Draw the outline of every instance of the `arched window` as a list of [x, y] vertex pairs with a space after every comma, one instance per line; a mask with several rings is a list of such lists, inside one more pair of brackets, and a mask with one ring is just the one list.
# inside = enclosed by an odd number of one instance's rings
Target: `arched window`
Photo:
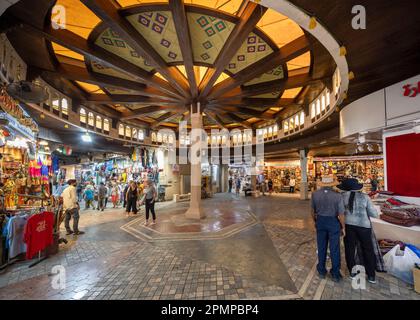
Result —
[[126, 126], [125, 131], [125, 136], [126, 138], [130, 138], [132, 137], [131, 132], [131, 128], [128, 126]]
[[264, 139], [267, 139], [268, 137], [268, 131], [266, 127], [264, 130], [263, 128], [263, 133]]
[[56, 98], [52, 100], [52, 104], [53, 110], [54, 113], [58, 114], [60, 110], [60, 100], [57, 98]]
[[321, 110], [320, 101], [321, 100], [317, 99], [316, 104], [316, 111], [317, 117], [321, 112]]
[[288, 133], [289, 129], [289, 124], [288, 120], [285, 120], [284, 123], [283, 128], [284, 126], [284, 132], [287, 133]]
[[269, 127], [268, 132], [268, 138], [272, 138], [273, 134], [273, 128], [271, 127]]
[[316, 116], [316, 110], [315, 103], [312, 103], [311, 106], [311, 117], [313, 120]]
[[303, 126], [305, 121], [305, 113], [302, 111], [300, 114], [300, 125]]
[[152, 132], [151, 136], [152, 142], [157, 142], [157, 139], [156, 132]]
[[168, 138], [168, 142], [169, 144], [173, 144], [175, 139], [174, 140], [174, 135], [173, 134], [169, 134]]
[[84, 108], [81, 108], [79, 112], [79, 118], [81, 123], [86, 124], [87, 119], [86, 118], [86, 112]]
[[109, 120], [105, 118], [103, 124], [103, 128], [105, 132], [109, 132], [110, 128]]
[[132, 136], [133, 140], [137, 140], [138, 136], [136, 127], [135, 129], [134, 127], [132, 131]]
[[167, 134], [163, 134], [162, 138], [162, 142], [165, 143], [169, 142], [168, 141], [168, 137]]
[[100, 116], [96, 116], [96, 128], [100, 129], [101, 131], [102, 129], [102, 118]]
[[119, 124], [119, 136], [124, 137], [125, 133], [125, 128], [123, 124]]
[[326, 106], [329, 106], [330, 104], [330, 93], [327, 89], [326, 94]]
[[295, 115], [295, 128], [298, 128], [300, 124], [300, 122], [299, 115]]
[[235, 133], [235, 135], [233, 135], [233, 143], [235, 146], [238, 142], [238, 137]]
[[138, 140], [143, 141], [144, 139], [144, 131], [140, 129], [138, 132]]
[[68, 115], [68, 103], [67, 99], [63, 98], [61, 102], [61, 110], [63, 115]]
[[322, 95], [321, 102], [321, 111], [324, 111], [326, 107], [326, 104], [325, 95]]
[[294, 117], [290, 118], [289, 123], [289, 130], [292, 131], [294, 130], [294, 118], [292, 118]]
[[94, 126], [95, 119], [93, 113], [89, 112], [88, 115], [88, 125], [94, 127]]
[[157, 141], [158, 143], [162, 143], [162, 134], [159, 132], [158, 131], [157, 137]]

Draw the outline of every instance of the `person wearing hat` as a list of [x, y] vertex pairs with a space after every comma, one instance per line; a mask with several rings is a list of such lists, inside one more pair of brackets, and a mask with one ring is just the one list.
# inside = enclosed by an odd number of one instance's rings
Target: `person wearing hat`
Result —
[[[66, 215], [65, 218], [65, 227], [68, 235], [74, 234], [77, 235], [85, 234], [78, 229], [79, 215], [79, 207], [77, 194], [76, 189], [77, 181], [74, 179], [70, 179], [68, 182], [68, 187], [64, 190], [62, 194], [63, 204], [63, 209]], [[73, 216], [73, 230], [71, 230], [70, 225], [70, 221]]]
[[369, 283], [376, 283], [375, 271], [376, 265], [376, 259], [372, 239], [372, 228], [369, 216], [370, 217], [378, 218], [378, 213], [368, 195], [362, 192], [363, 184], [360, 184], [357, 179], [352, 178], [344, 179], [341, 184], [336, 187], [346, 192], [342, 194], [345, 206], [345, 225], [346, 235], [344, 239], [346, 263], [352, 279], [354, 279], [358, 274], [352, 270], [356, 266], [355, 255], [357, 244], [360, 243], [361, 253]]
[[327, 248], [329, 247], [332, 264], [332, 268], [330, 271], [333, 281], [338, 282], [341, 280], [342, 276], [340, 272], [341, 266], [340, 241], [340, 235], [344, 235], [344, 214], [345, 210], [343, 197], [332, 188], [338, 184], [332, 175], [327, 176], [323, 176], [320, 185], [321, 188], [312, 194], [311, 206], [312, 208], [312, 217], [315, 223], [317, 236], [318, 260], [317, 270], [320, 278], [325, 279], [327, 272], [326, 266]]

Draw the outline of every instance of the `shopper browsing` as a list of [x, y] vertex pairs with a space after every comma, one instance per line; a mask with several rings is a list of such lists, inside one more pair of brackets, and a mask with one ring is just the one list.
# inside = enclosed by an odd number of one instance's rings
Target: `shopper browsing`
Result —
[[118, 204], [119, 200], [120, 189], [119, 188], [118, 183], [114, 183], [111, 190], [111, 199], [113, 204], [113, 208], [116, 208]]
[[128, 217], [132, 214], [137, 214], [137, 209], [138, 191], [137, 184], [135, 181], [131, 181], [125, 195], [126, 203], [126, 212]]
[[325, 278], [327, 272], [326, 265], [327, 249], [329, 245], [332, 264], [332, 269], [330, 272], [334, 281], [339, 282], [342, 277], [340, 272], [341, 266], [340, 243], [340, 233], [345, 236], [344, 221], [344, 216], [345, 208], [342, 196], [337, 192], [333, 190], [333, 186], [337, 185], [332, 176], [323, 176], [320, 185], [322, 188], [312, 194], [312, 216], [315, 224], [317, 235], [318, 261], [317, 270], [321, 278]]
[[345, 225], [346, 235], [344, 239], [346, 263], [352, 279], [358, 275], [352, 270], [356, 265], [355, 258], [357, 242], [361, 245], [362, 255], [367, 276], [370, 283], [376, 283], [375, 275], [376, 259], [372, 239], [372, 227], [369, 217], [378, 217], [378, 213], [368, 195], [364, 194], [361, 190], [363, 189], [363, 184], [360, 184], [357, 179], [351, 178], [345, 180], [337, 187], [346, 192], [342, 194], [345, 206]]
[[86, 210], [90, 208], [92, 206], [93, 210], [94, 208], [93, 202], [94, 198], [94, 195], [95, 191], [93, 186], [89, 181], [84, 191], [83, 197], [85, 201], [85, 208]]
[[155, 205], [155, 201], [157, 197], [157, 192], [153, 182], [149, 180], [146, 180], [144, 184], [144, 192], [143, 197], [141, 203], [145, 203], [146, 218], [145, 225], [148, 225], [149, 216], [150, 212], [151, 211], [153, 219], [152, 225], [156, 223]]
[[97, 210], [105, 211], [104, 210], [104, 209], [106, 205], [105, 199], [107, 198], [108, 194], [108, 190], [106, 186], [105, 186], [103, 182], [101, 182], [98, 189], [98, 203]]
[[[77, 194], [76, 187], [76, 181], [77, 180], [73, 179], [68, 181], [68, 187], [64, 190], [62, 194], [63, 202], [63, 209], [65, 213], [65, 227], [68, 235], [74, 234], [79, 235], [84, 234], [84, 232], [78, 229], [79, 217], [79, 207]], [[73, 230], [71, 230], [70, 225], [70, 221], [73, 217]]]
[[292, 176], [289, 181], [290, 193], [295, 193], [295, 191], [296, 181], [294, 177]]

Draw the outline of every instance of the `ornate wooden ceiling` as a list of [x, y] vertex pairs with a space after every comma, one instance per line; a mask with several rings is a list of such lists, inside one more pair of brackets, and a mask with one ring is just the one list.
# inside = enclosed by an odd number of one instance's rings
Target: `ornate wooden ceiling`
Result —
[[[55, 30], [50, 23], [41, 27], [15, 12], [13, 18], [21, 23], [21, 30], [31, 35], [31, 39], [45, 39], [53, 67], [40, 67], [40, 63], [33, 64], [47, 82], [69, 87], [67, 91], [79, 92], [77, 97], [82, 104], [111, 107], [120, 111], [120, 119], [125, 120], [138, 119], [154, 128], [174, 124], [187, 117], [192, 103], [200, 102], [206, 127], [257, 127], [280, 119], [290, 106], [294, 110], [303, 106], [308, 85], [320, 91], [329, 75], [314, 77], [314, 63], [317, 52], [314, 48], [315, 40], [303, 32], [294, 22], [278, 13], [247, 0], [225, 1], [192, 1], [170, 0], [166, 3], [150, 1], [139, 1], [80, 0], [65, 0], [53, 1], [41, 0], [45, 3], [64, 5], [67, 13], [67, 28]], [[329, 65], [333, 65], [331, 59], [327, 59]]]

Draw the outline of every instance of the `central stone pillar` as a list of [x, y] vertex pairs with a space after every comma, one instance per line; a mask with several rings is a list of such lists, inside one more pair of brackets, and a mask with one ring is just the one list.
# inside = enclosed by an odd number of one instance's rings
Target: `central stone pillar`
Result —
[[201, 207], [201, 186], [202, 182], [201, 175], [202, 151], [202, 141], [203, 137], [202, 130], [203, 130], [202, 115], [200, 109], [200, 105], [198, 102], [197, 105], [193, 105], [191, 111], [191, 140], [190, 157], [189, 157], [191, 165], [191, 193], [190, 206], [186, 213], [186, 218], [197, 219], [201, 219], [205, 217], [205, 214]]
[[308, 160], [307, 155], [307, 150], [300, 150], [300, 160], [301, 174], [300, 195], [300, 199], [303, 200], [307, 200], [309, 199], [308, 188], [307, 165]]

